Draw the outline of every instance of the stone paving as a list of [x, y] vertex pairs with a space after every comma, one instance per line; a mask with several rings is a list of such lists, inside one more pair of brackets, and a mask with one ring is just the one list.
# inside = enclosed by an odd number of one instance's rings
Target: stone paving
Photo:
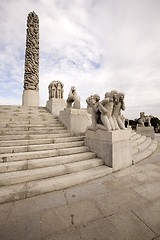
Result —
[[27, 199], [0, 205], [0, 240], [90, 240], [151, 240], [153, 239], [160, 240], [160, 136], [157, 135], [158, 145], [157, 151], [150, 157], [139, 163], [130, 167], [94, 181], [79, 185], [68, 189], [50, 193]]

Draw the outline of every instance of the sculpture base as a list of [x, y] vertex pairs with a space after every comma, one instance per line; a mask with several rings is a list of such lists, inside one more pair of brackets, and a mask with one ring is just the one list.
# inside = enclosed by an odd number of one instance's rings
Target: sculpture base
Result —
[[63, 99], [52, 98], [50, 99], [46, 102], [46, 107], [49, 111], [50, 112], [54, 115], [57, 116], [59, 116], [59, 112], [65, 109], [66, 105], [65, 100]]
[[119, 130], [111, 131], [104, 131], [99, 129], [95, 131], [89, 130], [88, 129], [85, 135], [85, 145], [89, 147], [91, 151], [95, 152], [99, 158], [103, 159], [105, 164], [106, 165], [113, 168], [114, 171], [128, 167], [133, 164], [132, 163], [132, 155], [130, 138], [132, 129]]
[[86, 132], [88, 126], [91, 126], [92, 123], [91, 116], [92, 115], [88, 114], [86, 109], [81, 109], [67, 108], [64, 111], [60, 111], [59, 119], [67, 128], [68, 129], [72, 132], [76, 133], [77, 134], [81, 134]]
[[39, 92], [34, 90], [23, 90], [22, 101], [22, 106], [39, 106]]
[[153, 140], [155, 138], [155, 134], [154, 127], [153, 126], [147, 127], [146, 126], [140, 127], [137, 125], [136, 130], [137, 133], [142, 134], [148, 137], [151, 137]]

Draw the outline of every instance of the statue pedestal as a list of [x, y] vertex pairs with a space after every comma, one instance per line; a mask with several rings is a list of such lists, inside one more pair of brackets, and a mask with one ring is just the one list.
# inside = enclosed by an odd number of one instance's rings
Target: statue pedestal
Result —
[[99, 129], [95, 131], [89, 130], [88, 129], [85, 135], [85, 145], [89, 147], [91, 151], [95, 152], [99, 158], [103, 159], [105, 164], [106, 165], [113, 168], [114, 171], [128, 167], [133, 164], [132, 163], [132, 155], [130, 138], [132, 129], [119, 130], [111, 131], [104, 131]]
[[86, 109], [81, 109], [67, 108], [63, 111], [60, 111], [59, 119], [67, 128], [68, 129], [72, 132], [77, 134], [81, 134], [86, 132], [88, 126], [91, 126], [92, 123], [91, 116], [92, 115], [88, 114]]
[[23, 90], [22, 101], [22, 106], [39, 106], [39, 92], [34, 90]]
[[154, 127], [153, 126], [147, 127], [146, 126], [140, 127], [137, 125], [136, 130], [137, 133], [142, 134], [148, 137], [151, 137], [153, 140], [155, 138], [155, 134]]
[[49, 111], [50, 112], [55, 116], [59, 116], [59, 112], [65, 109], [66, 105], [65, 100], [63, 99], [52, 98], [50, 99], [46, 102], [46, 107]]

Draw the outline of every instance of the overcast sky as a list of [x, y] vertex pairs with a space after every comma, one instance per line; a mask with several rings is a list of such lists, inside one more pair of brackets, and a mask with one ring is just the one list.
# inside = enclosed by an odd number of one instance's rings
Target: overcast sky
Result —
[[85, 99], [92, 94], [99, 94], [102, 101], [105, 93], [114, 89], [125, 93], [126, 110], [123, 115], [131, 119], [139, 117], [139, 112], [143, 111], [148, 115], [153, 115], [160, 118], [160, 0], [0, 0], [0, 104], [21, 105], [23, 88], [26, 33], [27, 16], [29, 12], [34, 11], [39, 17], [40, 31], [40, 73], [39, 77], [40, 97], [40, 105], [45, 106], [48, 96], [48, 86], [51, 81], [56, 80], [60, 80], [64, 85], [64, 98], [66, 99], [71, 86], [75, 86], [78, 94], [81, 98], [81, 106], [86, 107]]

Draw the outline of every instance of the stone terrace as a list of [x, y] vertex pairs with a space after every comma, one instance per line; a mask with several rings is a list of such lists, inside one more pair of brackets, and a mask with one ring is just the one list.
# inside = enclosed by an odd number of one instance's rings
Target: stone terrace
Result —
[[55, 240], [154, 240], [152, 239], [160, 240], [160, 136], [155, 136], [158, 141], [158, 146], [157, 150], [153, 155], [141, 162], [128, 168], [93, 181], [66, 189], [14, 202], [11, 202], [0, 205], [0, 239], [3, 240]]

